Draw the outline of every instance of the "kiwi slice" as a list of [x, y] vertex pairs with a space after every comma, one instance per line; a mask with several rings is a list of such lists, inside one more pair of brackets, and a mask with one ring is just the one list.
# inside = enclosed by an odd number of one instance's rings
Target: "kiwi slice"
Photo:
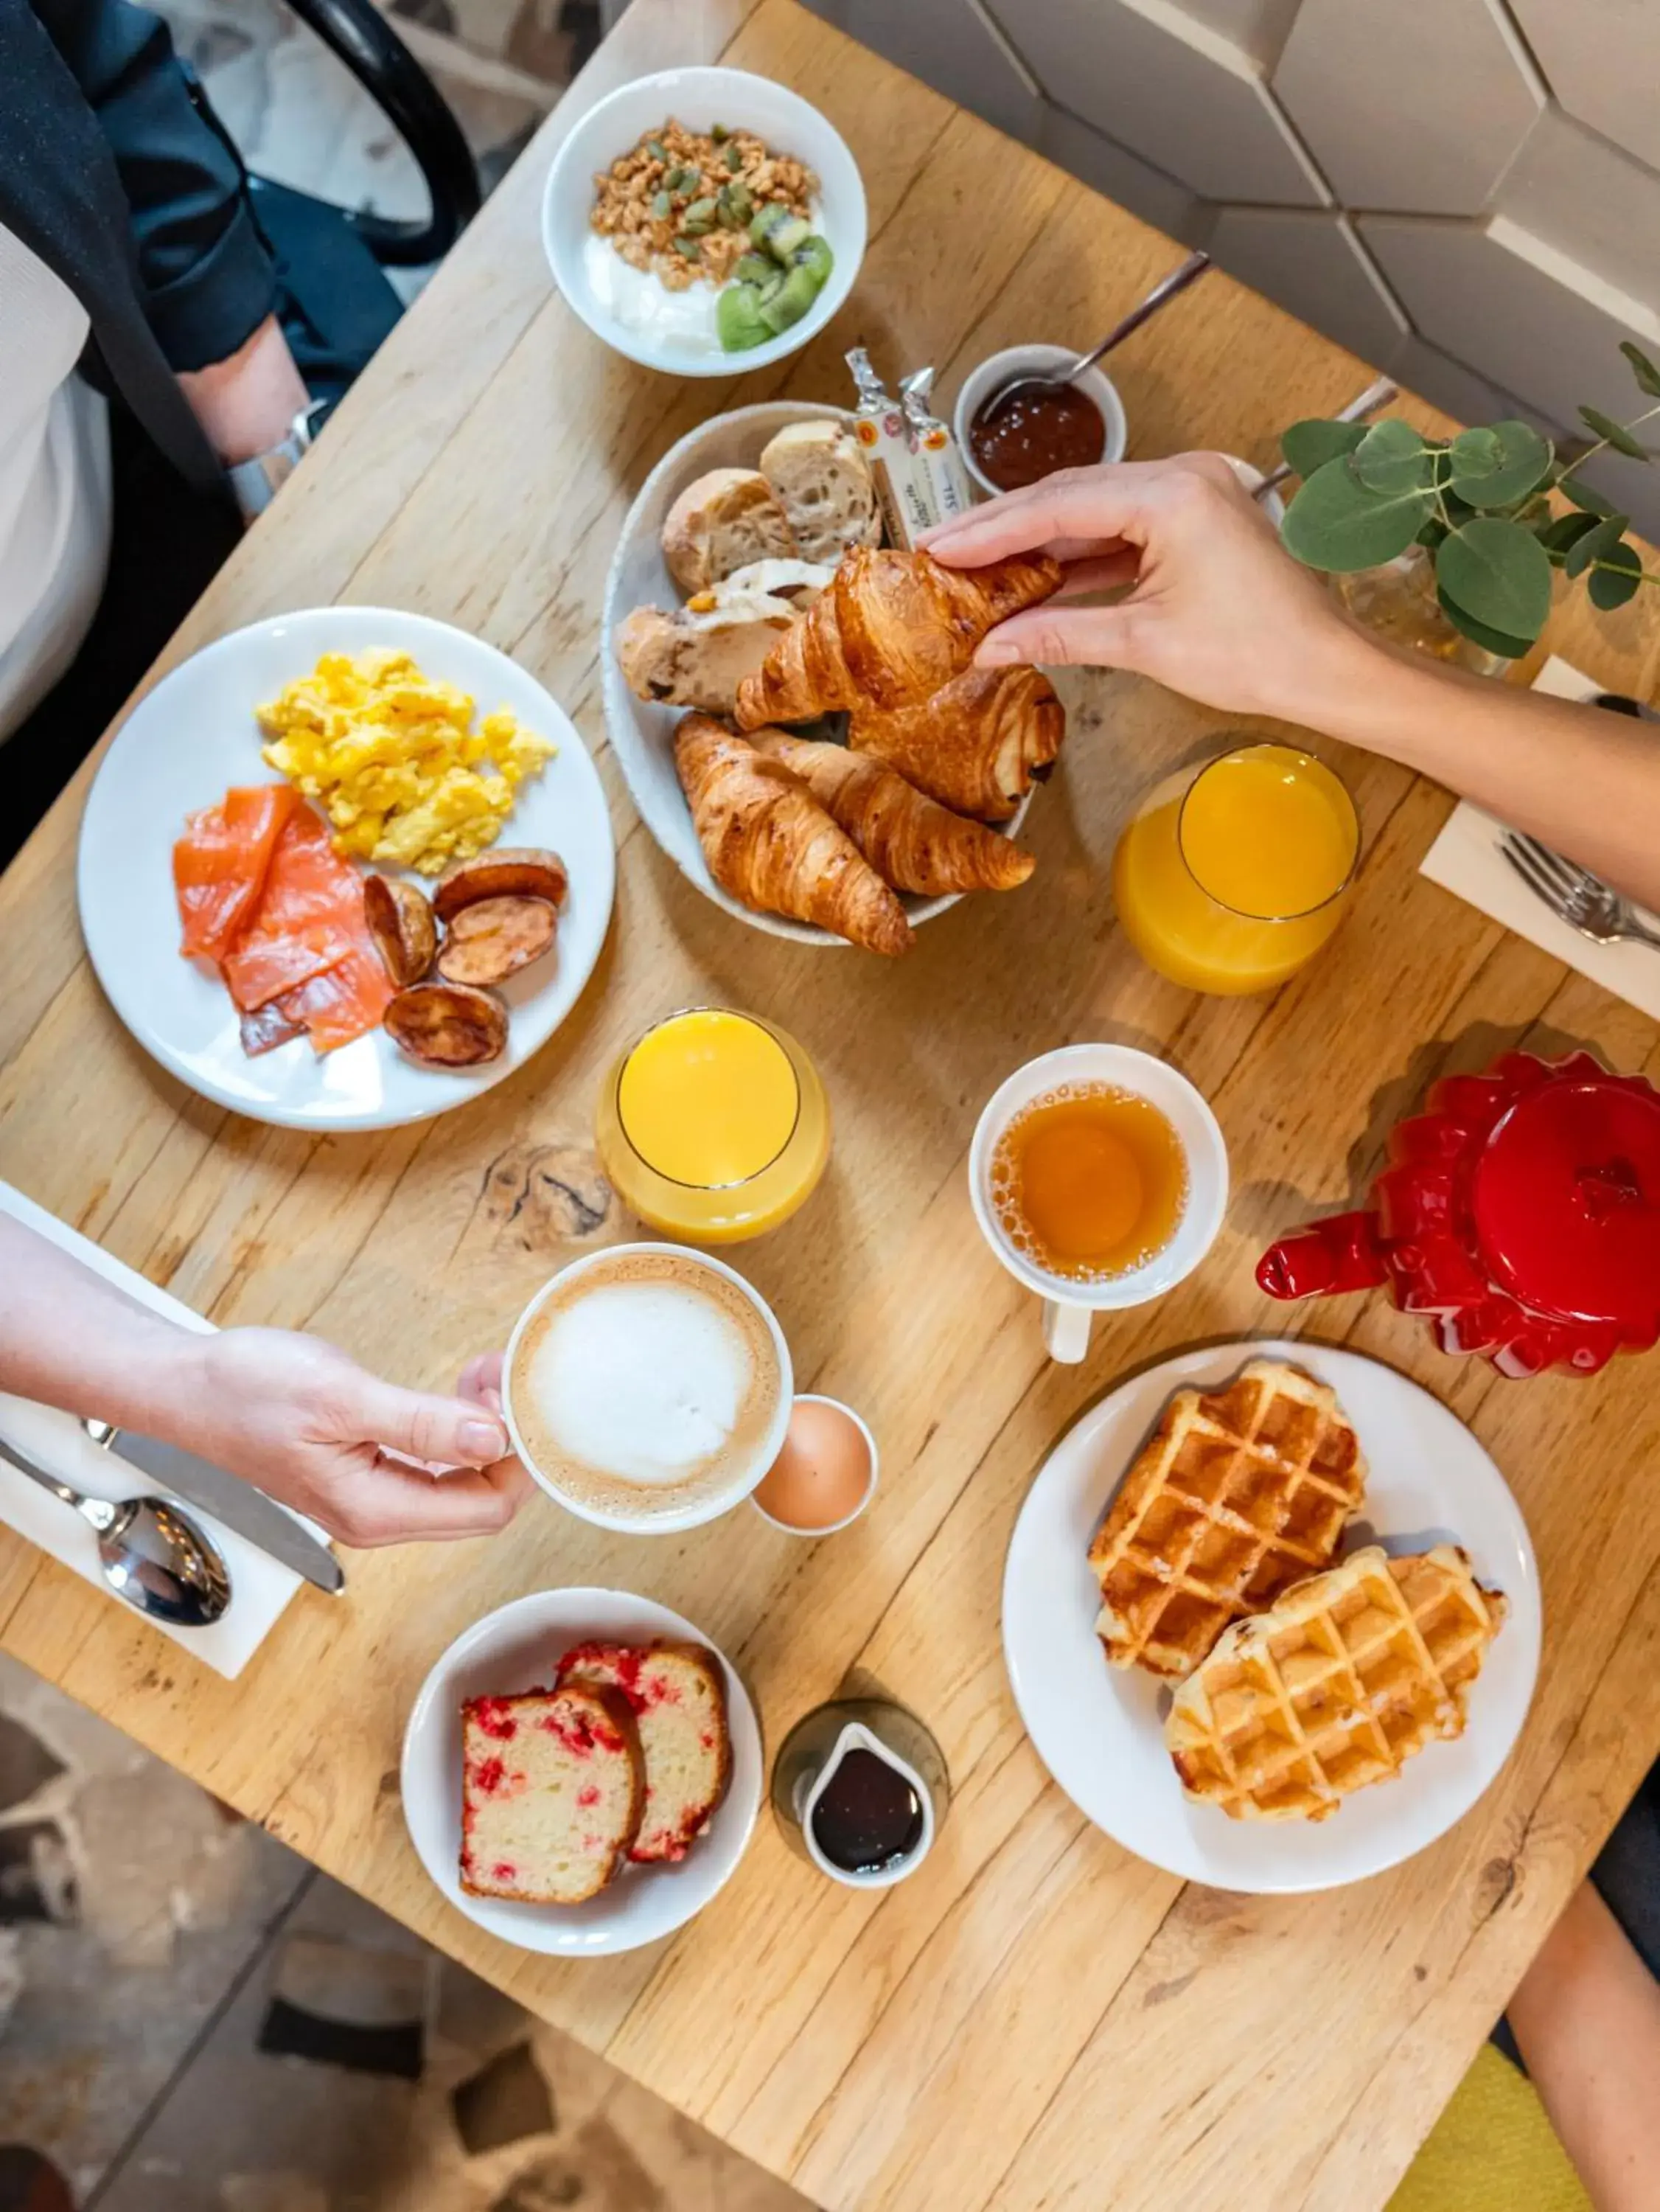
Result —
[[765, 343], [774, 334], [774, 327], [769, 324], [757, 290], [752, 285], [733, 283], [723, 289], [717, 301], [717, 331], [724, 351], [741, 351]]
[[770, 333], [776, 334], [794, 325], [810, 311], [819, 295], [821, 286], [809, 270], [801, 266], [790, 270], [782, 286], [769, 298], [760, 301], [758, 312]]
[[816, 284], [821, 287], [831, 273], [833, 264], [833, 255], [827, 240], [814, 233], [806, 237], [790, 256], [791, 267], [809, 269]]
[[733, 275], [736, 282], [763, 287], [779, 280], [781, 273], [770, 257], [751, 252], [742, 256], [735, 265]]
[[791, 252], [809, 237], [810, 226], [803, 219], [791, 215], [784, 204], [773, 202], [762, 208], [749, 224], [749, 238], [754, 247], [768, 253], [780, 264], [787, 263]]

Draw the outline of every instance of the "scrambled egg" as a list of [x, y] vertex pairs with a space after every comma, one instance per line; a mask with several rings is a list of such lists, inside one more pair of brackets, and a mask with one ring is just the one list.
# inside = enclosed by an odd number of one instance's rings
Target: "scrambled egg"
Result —
[[360, 655], [324, 654], [310, 675], [288, 683], [276, 700], [256, 709], [258, 724], [270, 741], [262, 747], [263, 759], [320, 807], [335, 829], [334, 848], [341, 855], [437, 875], [451, 860], [474, 858], [498, 838], [522, 781], [538, 774], [557, 749], [554, 742], [524, 729], [505, 710], [483, 716], [474, 729], [475, 700], [457, 687], [427, 677], [407, 653], [381, 648]]

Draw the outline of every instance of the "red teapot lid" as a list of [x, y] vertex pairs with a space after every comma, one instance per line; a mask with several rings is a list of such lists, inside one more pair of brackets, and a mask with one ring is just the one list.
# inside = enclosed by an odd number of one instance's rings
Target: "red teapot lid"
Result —
[[1660, 1310], [1660, 1092], [1601, 1073], [1543, 1083], [1518, 1097], [1498, 1120], [1474, 1164], [1470, 1204], [1479, 1249], [1493, 1280], [1528, 1308], [1567, 1319], [1646, 1333]]

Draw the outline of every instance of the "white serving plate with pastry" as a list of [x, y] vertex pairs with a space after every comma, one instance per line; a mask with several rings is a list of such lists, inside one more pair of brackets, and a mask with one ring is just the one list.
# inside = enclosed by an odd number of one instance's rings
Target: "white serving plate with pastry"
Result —
[[[636, 806], [659, 846], [690, 883], [736, 919], [773, 935], [808, 945], [839, 946], [845, 941], [825, 929], [746, 906], [713, 881], [674, 765], [674, 735], [687, 708], [659, 704], [637, 697], [622, 676], [617, 656], [618, 635], [632, 612], [641, 607], [676, 608], [686, 596], [668, 568], [660, 540], [670, 509], [684, 489], [710, 471], [727, 467], [753, 469], [774, 434], [788, 424], [819, 421], [854, 422], [848, 411], [817, 403], [776, 401], [739, 409], [700, 425], [674, 446], [647, 477], [624, 521], [606, 582], [602, 639], [602, 683], [608, 732]], [[956, 904], [960, 893], [929, 898], [904, 896], [901, 902], [914, 927]], [[1029, 792], [1010, 820], [998, 827], [1008, 836], [1018, 834], [1030, 802]]]
[[[521, 1949], [588, 1958], [631, 1950], [669, 1935], [702, 1909], [729, 1880], [749, 1844], [764, 1785], [761, 1736], [754, 1708], [736, 1669], [692, 1621], [651, 1599], [622, 1590], [576, 1587], [537, 1591], [506, 1605], [474, 1624], [438, 1658], [415, 1699], [406, 1727], [400, 1772], [403, 1810], [411, 1841], [428, 1875], [457, 1911], [489, 1933]], [[609, 1887], [579, 1905], [539, 1905], [469, 1894], [461, 1887], [458, 1865], [462, 1824], [462, 1703], [470, 1698], [514, 1692], [548, 1683], [560, 1652], [595, 1639], [624, 1643], [682, 1639], [712, 1651], [724, 1673], [732, 1759], [730, 1787], [701, 1835], [678, 1864], [626, 1867]]]
[[[1003, 1622], [1005, 1659], [1021, 1716], [1047, 1770], [1089, 1820], [1130, 1850], [1184, 1879], [1246, 1893], [1300, 1893], [1341, 1886], [1384, 1871], [1427, 1847], [1471, 1809], [1508, 1759], [1530, 1708], [1541, 1652], [1542, 1614], [1536, 1566], [1523, 1516], [1497, 1467], [1469, 1429], [1429, 1393], [1382, 1364], [1345, 1351], [1303, 1340], [1221, 1344], [1185, 1352], [1133, 1376], [1094, 1405], [1059, 1442], [1039, 1470], [1015, 1525], [1004, 1569]], [[1369, 1462], [1364, 1507], [1338, 1548], [1342, 1557], [1375, 1541], [1396, 1556], [1445, 1541], [1463, 1546], [1481, 1584], [1503, 1592], [1509, 1611], [1469, 1692], [1468, 1723], [1458, 1738], [1429, 1742], [1392, 1778], [1357, 1791], [1322, 1821], [1239, 1820], [1184, 1796], [1165, 1741], [1172, 1686], [1140, 1671], [1110, 1668], [1094, 1631], [1101, 1596], [1086, 1552], [1121, 1480], [1177, 1388], [1216, 1389], [1253, 1358], [1282, 1358], [1333, 1388]]]

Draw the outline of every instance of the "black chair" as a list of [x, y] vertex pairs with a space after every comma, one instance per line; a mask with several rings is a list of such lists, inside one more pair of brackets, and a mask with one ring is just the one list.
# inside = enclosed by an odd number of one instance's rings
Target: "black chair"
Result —
[[403, 313], [403, 300], [384, 273], [388, 267], [419, 267], [439, 259], [478, 210], [482, 198], [475, 163], [458, 125], [439, 90], [371, 0], [290, 0], [294, 11], [362, 84], [407, 146], [422, 174], [431, 202], [427, 219], [400, 221], [334, 204], [257, 175], [249, 180], [253, 207], [276, 259], [281, 291], [280, 316], [297, 363], [317, 399], [337, 400]]

